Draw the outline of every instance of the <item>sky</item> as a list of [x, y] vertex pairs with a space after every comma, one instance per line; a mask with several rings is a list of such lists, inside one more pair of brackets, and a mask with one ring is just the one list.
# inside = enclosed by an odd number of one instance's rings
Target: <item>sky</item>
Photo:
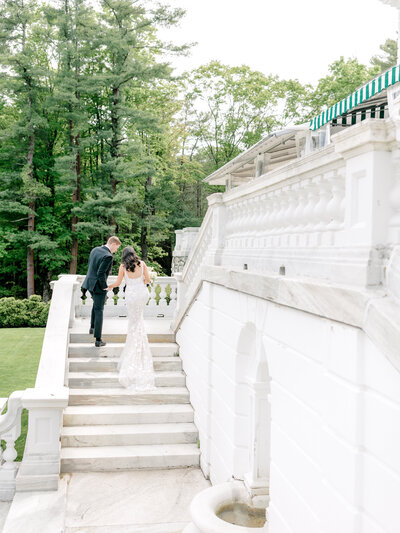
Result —
[[377, 0], [182, 0], [167, 0], [171, 6], [185, 8], [187, 13], [178, 27], [162, 31], [161, 37], [176, 43], [198, 42], [188, 58], [171, 58], [171, 62], [178, 73], [197, 67], [215, 59], [231, 66], [245, 64], [266, 74], [276, 74], [282, 78], [297, 78], [303, 83], [315, 83], [327, 74], [329, 64], [341, 56], [354, 57], [366, 64], [372, 56], [379, 53], [379, 47], [388, 37], [397, 39], [398, 18], [397, 10]]

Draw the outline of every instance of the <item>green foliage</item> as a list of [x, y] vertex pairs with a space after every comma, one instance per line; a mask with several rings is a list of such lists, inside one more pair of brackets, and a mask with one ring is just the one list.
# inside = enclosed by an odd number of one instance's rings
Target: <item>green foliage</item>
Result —
[[[207, 185], [202, 179], [272, 131], [292, 124], [305, 122], [322, 108], [338, 101], [394, 60], [395, 43], [389, 40], [381, 47], [382, 56], [374, 56], [371, 67], [360, 64], [357, 60], [341, 58], [330, 66], [328, 74], [314, 87], [256, 71], [245, 65], [231, 67], [216, 60], [176, 78], [167, 61], [171, 54], [186, 53], [189, 47], [163, 42], [158, 37], [159, 27], [172, 27], [182, 18], [183, 10], [139, 0], [98, 0], [0, 0], [0, 295], [20, 299], [26, 295], [29, 253], [33, 260], [35, 291], [47, 302], [50, 298], [50, 282], [63, 272], [85, 274], [90, 248], [103, 243], [110, 234], [117, 233], [124, 245], [132, 245], [143, 258], [160, 273], [169, 274], [176, 230], [186, 226], [199, 226], [207, 208], [207, 195], [224, 188]], [[114, 274], [118, 268], [117, 256], [114, 262]]]
[[28, 299], [19, 300], [12, 297], [0, 298], [0, 328], [19, 327], [43, 327], [46, 325], [50, 304], [42, 301], [41, 297], [37, 295], [33, 295]]
[[328, 69], [328, 75], [320, 79], [315, 90], [311, 92], [309, 99], [311, 108], [309, 118], [319, 113], [323, 106], [329, 107], [347, 96], [360, 86], [379, 73], [379, 69], [376, 66], [368, 67], [360, 63], [354, 58], [346, 59], [340, 56], [340, 59], [333, 62]]
[[276, 110], [278, 99], [284, 97], [284, 84], [275, 76], [266, 76], [260, 72], [251, 70], [248, 66], [230, 67], [217, 61], [213, 61], [186, 75], [184, 82], [185, 93], [184, 112], [189, 132], [195, 143], [202, 148], [209, 162], [208, 171], [215, 170], [252, 145], [264, 135], [282, 125]]
[[376, 67], [380, 71], [378, 72], [383, 72], [393, 66], [397, 64], [398, 59], [397, 57], [398, 49], [398, 45], [397, 40], [391, 39], [387, 39], [380, 47], [382, 54], [373, 56], [370, 61], [372, 66]]

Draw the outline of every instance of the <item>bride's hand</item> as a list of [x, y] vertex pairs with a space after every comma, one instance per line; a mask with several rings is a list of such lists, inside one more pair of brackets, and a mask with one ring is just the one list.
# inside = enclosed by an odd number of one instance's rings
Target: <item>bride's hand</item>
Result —
[[107, 291], [109, 291], [113, 289], [113, 286], [108, 286], [107, 289]]

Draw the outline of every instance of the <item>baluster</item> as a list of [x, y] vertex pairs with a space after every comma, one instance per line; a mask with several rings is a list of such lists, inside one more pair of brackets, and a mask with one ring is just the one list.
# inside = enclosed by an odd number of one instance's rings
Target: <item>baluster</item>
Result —
[[113, 306], [114, 304], [114, 294], [113, 290], [111, 290], [107, 291], [105, 306], [106, 305]]
[[271, 195], [271, 212], [269, 221], [270, 227], [270, 233], [275, 234], [276, 232], [277, 216], [279, 209], [278, 191], [273, 191]]
[[85, 306], [90, 306], [90, 308], [93, 304], [93, 300], [91, 295], [89, 291], [87, 291], [86, 294], [86, 298], [84, 302], [85, 304]]
[[342, 196], [344, 192], [340, 184], [341, 178], [335, 173], [331, 180], [330, 179], [331, 184], [332, 196], [331, 200], [328, 202], [327, 209], [329, 216], [330, 221], [328, 225], [328, 229], [332, 230], [336, 230], [340, 228], [343, 222], [342, 209]]
[[318, 191], [313, 180], [309, 179], [306, 183], [306, 203], [304, 207], [303, 215], [304, 225], [304, 231], [309, 232], [313, 231], [315, 229], [314, 218], [314, 210], [316, 205], [318, 201]]
[[149, 308], [155, 309], [157, 305], [156, 298], [157, 297], [156, 292], [156, 285], [157, 287], [156, 282], [155, 282], [150, 285], [150, 295], [149, 299], [148, 304], [147, 304]]
[[5, 450], [3, 451], [2, 458], [4, 462], [1, 466], [2, 469], [7, 470], [15, 470], [17, 466], [15, 460], [18, 454], [15, 448], [15, 441], [16, 439], [15, 432], [11, 430], [10, 432], [6, 434], [2, 437], [6, 444]]
[[170, 300], [169, 307], [172, 313], [175, 309], [177, 304], [177, 293], [178, 287], [176, 283], [174, 284], [173, 285], [171, 281], [171, 287]]
[[307, 223], [307, 217], [305, 211], [307, 204], [307, 194], [306, 185], [304, 182], [300, 184], [298, 192], [298, 208], [296, 209], [297, 221], [297, 230], [300, 234], [303, 232]]
[[287, 194], [288, 194], [287, 207], [284, 215], [286, 222], [286, 229], [287, 233], [291, 233], [293, 229], [294, 225], [294, 214], [296, 207], [296, 201], [297, 193], [293, 186], [289, 186]]
[[124, 307], [125, 305], [125, 297], [124, 288], [126, 284], [124, 280], [122, 280], [121, 284], [118, 288], [118, 293], [117, 306], [120, 307]]
[[328, 210], [328, 205], [331, 197], [330, 186], [326, 179], [319, 182], [319, 188], [320, 198], [315, 207], [314, 212], [315, 219], [316, 225], [315, 229], [319, 231], [324, 231], [327, 227], [330, 221], [330, 216]]
[[278, 233], [284, 233], [287, 226], [287, 222], [285, 218], [285, 214], [287, 209], [288, 201], [288, 188], [287, 186], [281, 189], [279, 198], [280, 198], [279, 206], [279, 210], [277, 214], [277, 227]]
[[161, 289], [159, 297], [160, 297], [159, 304], [160, 311], [162, 309], [164, 309], [167, 307], [166, 294], [166, 286], [165, 282], [161, 282], [160, 285]]
[[[21, 431], [21, 408], [19, 408], [16, 414], [15, 425], [5, 433], [0, 436], [0, 445], [2, 440], [5, 442], [5, 449], [2, 454], [2, 463], [0, 460], [0, 501], [11, 501], [15, 492], [15, 480], [17, 472], [17, 465], [15, 461], [18, 455], [15, 446], [15, 442], [20, 435]], [[9, 409], [13, 409], [12, 408], [9, 404]]]

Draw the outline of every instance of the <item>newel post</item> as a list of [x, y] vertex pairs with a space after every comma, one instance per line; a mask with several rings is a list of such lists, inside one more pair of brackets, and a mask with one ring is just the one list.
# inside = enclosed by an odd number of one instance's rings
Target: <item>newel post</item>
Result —
[[52, 490], [57, 490], [60, 471], [60, 433], [63, 409], [68, 405], [68, 387], [63, 387], [55, 390], [38, 388], [27, 389], [24, 394], [22, 402], [24, 408], [29, 409], [29, 425], [24, 455], [17, 475], [16, 486], [17, 491]]
[[355, 259], [363, 264], [363, 271], [360, 272], [359, 279], [364, 285], [377, 285], [382, 282], [381, 248], [388, 242], [388, 233], [390, 218], [392, 210], [390, 205], [394, 181], [394, 169], [392, 151], [395, 144], [395, 134], [393, 124], [382, 120], [369, 120], [356, 125], [341, 133], [334, 136], [332, 140], [336, 151], [345, 161], [345, 204], [344, 231], [342, 237], [342, 245], [348, 248], [357, 247], [359, 257]]
[[175, 272], [174, 277], [177, 283], [176, 303], [176, 307], [174, 313], [174, 318], [177, 316], [182, 306], [182, 304], [185, 298], [186, 289], [186, 285], [182, 277], [182, 273]]
[[212, 208], [212, 219], [211, 223], [212, 231], [212, 236], [210, 246], [206, 253], [207, 257], [207, 264], [220, 265], [222, 257], [225, 241], [226, 208], [223, 197], [223, 193], [215, 193], [207, 197], [209, 208]]

